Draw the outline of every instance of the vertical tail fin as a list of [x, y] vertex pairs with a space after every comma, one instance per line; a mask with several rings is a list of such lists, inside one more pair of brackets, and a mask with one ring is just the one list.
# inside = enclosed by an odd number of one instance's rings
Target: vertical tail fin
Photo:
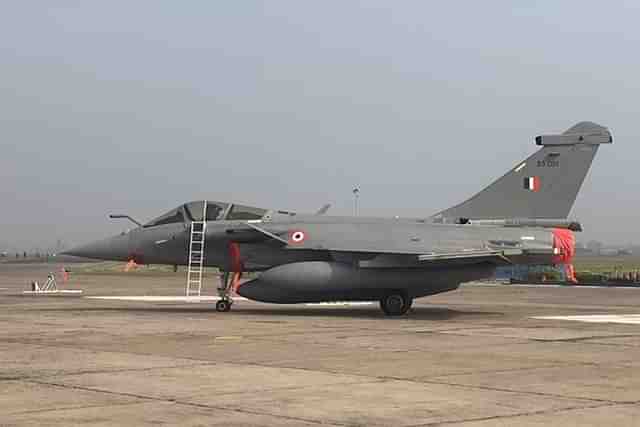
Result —
[[480, 219], [527, 218], [567, 218], [600, 144], [612, 142], [612, 136], [607, 128], [591, 122], [581, 122], [559, 135], [546, 135], [536, 137], [536, 144], [543, 147], [525, 160], [519, 163], [503, 176], [478, 193], [462, 203], [440, 212], [431, 218], [436, 222], [457, 222], [461, 218]]

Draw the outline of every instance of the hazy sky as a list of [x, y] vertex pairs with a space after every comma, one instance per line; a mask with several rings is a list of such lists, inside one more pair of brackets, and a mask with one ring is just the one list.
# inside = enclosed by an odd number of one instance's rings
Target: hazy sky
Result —
[[116, 233], [128, 225], [107, 220], [107, 213], [126, 213], [145, 221], [187, 200], [207, 198], [311, 212], [330, 201], [333, 214], [351, 214], [353, 185], [361, 187], [361, 214], [379, 216], [426, 216], [465, 199], [535, 150], [534, 135], [562, 131], [579, 121], [591, 120], [611, 128], [615, 139], [613, 146], [602, 146], [571, 215], [581, 220], [588, 231], [581, 238], [597, 238], [614, 243], [640, 242], [638, 219], [640, 176], [640, 4], [636, 1], [469, 1], [465, 2], [375, 1], [86, 1], [3, 1], [0, 11], [0, 248], [44, 248], [60, 239], [72, 245]]

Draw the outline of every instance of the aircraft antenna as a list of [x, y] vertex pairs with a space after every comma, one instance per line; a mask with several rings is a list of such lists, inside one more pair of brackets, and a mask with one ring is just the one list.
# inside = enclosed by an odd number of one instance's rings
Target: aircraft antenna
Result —
[[359, 195], [360, 191], [358, 187], [355, 187], [352, 191], [354, 195], [354, 216], [358, 216], [358, 207]]

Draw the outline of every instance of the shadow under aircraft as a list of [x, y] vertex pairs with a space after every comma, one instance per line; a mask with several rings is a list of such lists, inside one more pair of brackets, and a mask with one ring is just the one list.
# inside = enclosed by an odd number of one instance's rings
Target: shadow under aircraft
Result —
[[[255, 301], [286, 304], [334, 301], [379, 301], [382, 309], [387, 315], [403, 315], [411, 306], [413, 299], [456, 289], [460, 283], [492, 277], [497, 266], [513, 264], [544, 265], [566, 264], [568, 277], [572, 276], [571, 259], [575, 251], [574, 231], [581, 231], [580, 224], [567, 218], [600, 144], [612, 143], [612, 136], [606, 128], [591, 122], [581, 122], [561, 134], [537, 136], [535, 140], [540, 149], [484, 189], [464, 202], [431, 216], [422, 218], [376, 218], [324, 215], [328, 206], [313, 215], [214, 201], [194, 201], [179, 206], [145, 224], [136, 223], [137, 227], [119, 235], [72, 249], [70, 255], [107, 260], [133, 261], [139, 264], [187, 265], [193, 263], [220, 268], [223, 273], [218, 289], [220, 299], [215, 306], [218, 311], [229, 311], [234, 293]], [[242, 272], [261, 272], [256, 278], [240, 283]]]

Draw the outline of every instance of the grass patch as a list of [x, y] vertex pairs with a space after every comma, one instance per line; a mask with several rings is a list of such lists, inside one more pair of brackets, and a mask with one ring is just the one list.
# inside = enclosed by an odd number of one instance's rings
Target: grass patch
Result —
[[613, 256], [609, 257], [605, 256], [577, 256], [574, 260], [574, 266], [577, 272], [597, 274], [610, 273], [616, 271], [632, 271], [640, 269], [640, 256], [631, 255], [629, 256]]

